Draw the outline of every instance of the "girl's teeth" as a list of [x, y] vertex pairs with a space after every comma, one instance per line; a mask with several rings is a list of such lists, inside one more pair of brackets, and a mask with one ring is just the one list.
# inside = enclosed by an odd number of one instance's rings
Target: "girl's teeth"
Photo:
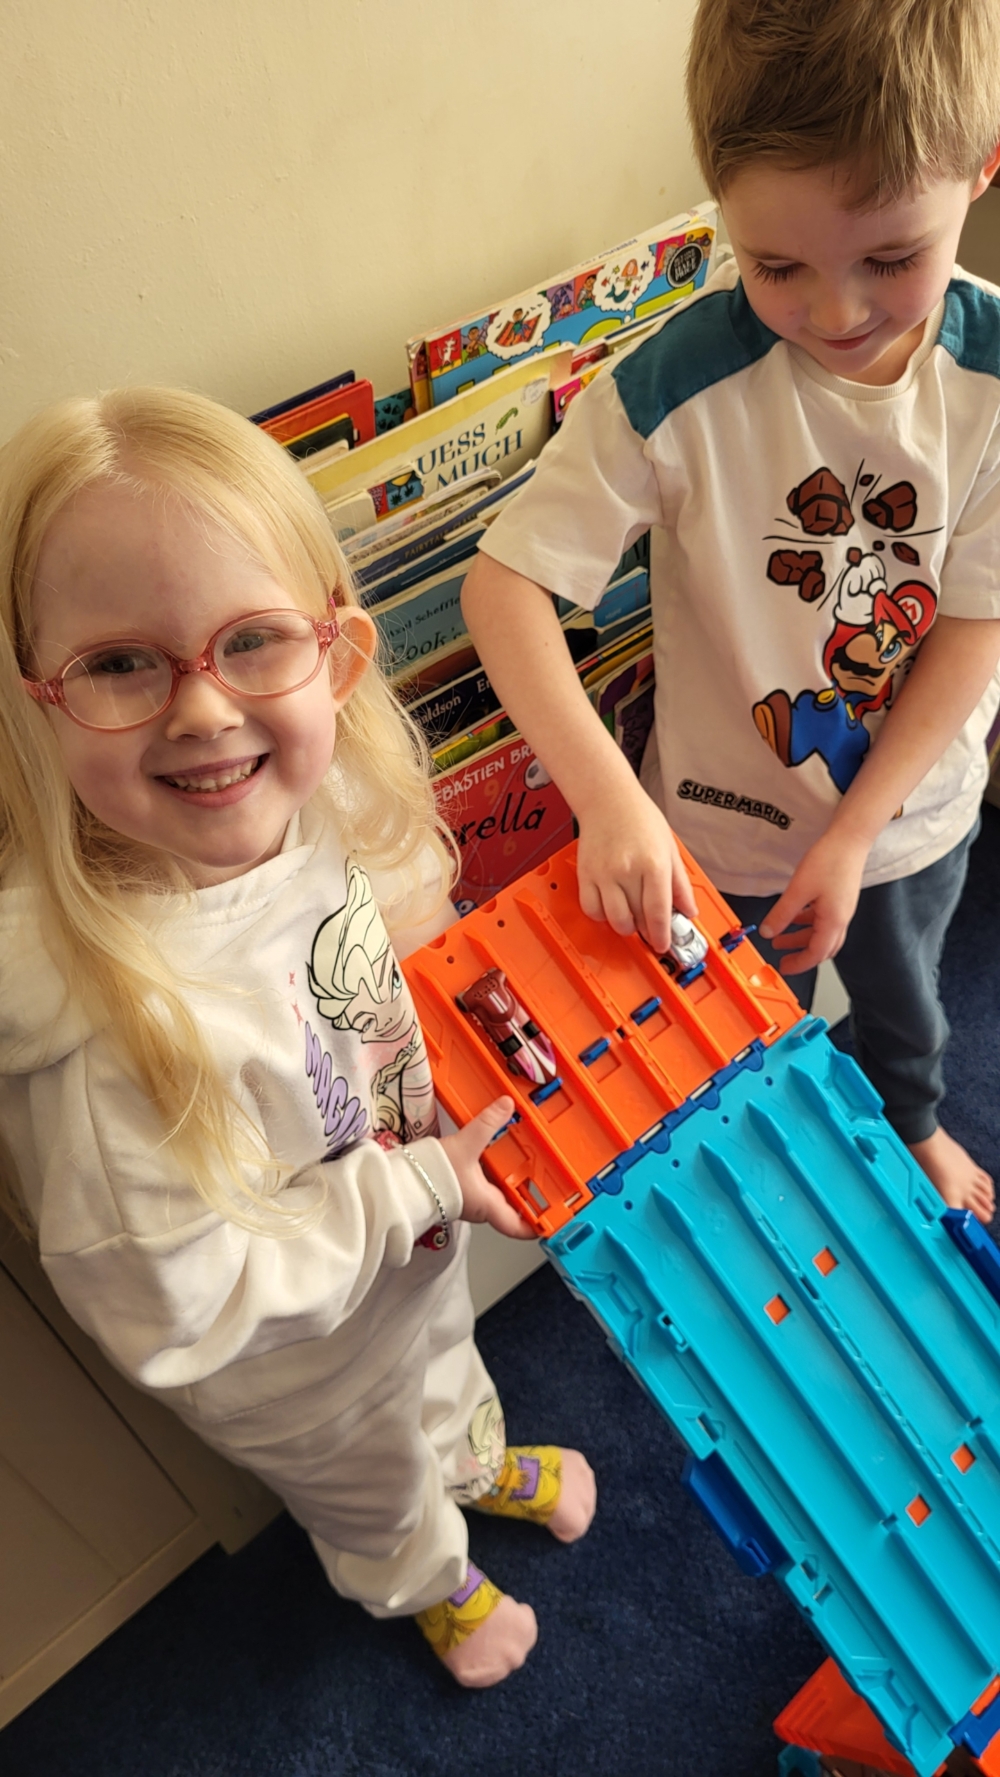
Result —
[[238, 769], [215, 777], [192, 778], [168, 777], [167, 781], [173, 786], [183, 790], [197, 793], [222, 789], [246, 779], [255, 768], [257, 761], [255, 760]]

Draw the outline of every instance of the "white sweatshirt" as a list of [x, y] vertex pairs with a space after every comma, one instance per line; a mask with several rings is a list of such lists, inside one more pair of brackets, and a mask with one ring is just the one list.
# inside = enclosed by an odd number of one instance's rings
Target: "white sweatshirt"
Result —
[[309, 1203], [326, 1186], [323, 1216], [311, 1231], [289, 1239], [248, 1232], [206, 1206], [167, 1148], [150, 1105], [123, 1071], [107, 1038], [72, 1008], [40, 934], [35, 893], [26, 885], [0, 891], [0, 1120], [39, 1232], [42, 1263], [67, 1310], [127, 1376], [167, 1396], [190, 1420], [209, 1422], [271, 1401], [287, 1403], [297, 1385], [342, 1373], [357, 1361], [384, 1376], [421, 1311], [420, 1292], [436, 1274], [437, 1256], [413, 1243], [440, 1219], [427, 1185], [394, 1143], [411, 1142], [451, 1218], [461, 1214], [459, 1183], [436, 1137], [436, 1112], [424, 1042], [367, 876], [345, 853], [328, 820], [306, 810], [277, 857], [231, 882], [198, 892], [164, 923], [162, 900], [140, 902], [206, 1036], [225, 1083], [275, 1153], [295, 1170], [280, 1199], [288, 1205]]

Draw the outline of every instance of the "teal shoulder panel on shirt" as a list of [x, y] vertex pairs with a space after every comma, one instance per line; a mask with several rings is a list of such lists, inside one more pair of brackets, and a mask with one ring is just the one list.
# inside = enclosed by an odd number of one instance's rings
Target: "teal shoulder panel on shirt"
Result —
[[741, 282], [731, 290], [712, 292], [666, 322], [659, 332], [626, 357], [612, 374], [631, 426], [645, 439], [674, 411], [688, 400], [763, 358], [780, 339], [756, 317], [746, 298]]
[[954, 278], [949, 284], [945, 299], [945, 310], [937, 342], [952, 356], [959, 367], [1000, 378], [1000, 298], [969, 282]]

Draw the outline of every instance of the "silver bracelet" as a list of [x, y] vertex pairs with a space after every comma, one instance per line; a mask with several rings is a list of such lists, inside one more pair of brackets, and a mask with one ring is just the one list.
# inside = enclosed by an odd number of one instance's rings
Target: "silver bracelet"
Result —
[[451, 1241], [451, 1228], [450, 1221], [438, 1191], [427, 1171], [409, 1148], [405, 1146], [400, 1149], [428, 1190], [437, 1208], [441, 1225], [439, 1229], [433, 1231], [432, 1245], [438, 1250], [443, 1250], [449, 1246]]

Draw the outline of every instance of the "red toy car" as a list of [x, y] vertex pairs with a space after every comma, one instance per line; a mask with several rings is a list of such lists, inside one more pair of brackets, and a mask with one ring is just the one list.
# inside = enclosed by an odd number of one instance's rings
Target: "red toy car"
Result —
[[551, 1042], [516, 999], [502, 970], [491, 968], [457, 996], [457, 1003], [479, 1026], [488, 1039], [499, 1049], [512, 1073], [520, 1074], [534, 1085], [544, 1085], [557, 1077], [556, 1057]]

